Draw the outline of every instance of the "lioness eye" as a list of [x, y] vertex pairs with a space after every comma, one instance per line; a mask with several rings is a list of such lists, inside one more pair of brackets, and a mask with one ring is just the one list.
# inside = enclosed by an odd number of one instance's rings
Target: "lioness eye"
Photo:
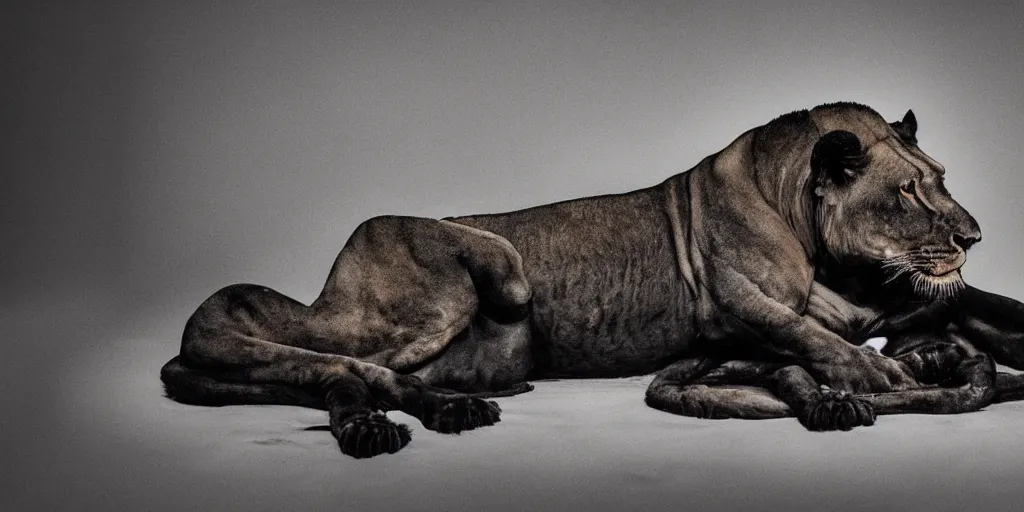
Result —
[[914, 200], [916, 195], [916, 187], [915, 182], [912, 180], [900, 185], [900, 193], [905, 197], [911, 200]]

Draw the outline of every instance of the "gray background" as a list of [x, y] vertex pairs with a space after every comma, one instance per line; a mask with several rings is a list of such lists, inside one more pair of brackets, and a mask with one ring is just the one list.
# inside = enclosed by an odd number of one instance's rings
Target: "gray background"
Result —
[[316, 508], [426, 508], [410, 495], [426, 491], [440, 508], [504, 508], [617, 507], [638, 499], [648, 508], [835, 508], [957, 508], [975, 499], [996, 510], [1019, 498], [1006, 479], [1024, 469], [1014, 432], [1024, 410], [1009, 404], [958, 418], [888, 418], [866, 433], [816, 438], [785, 422], [693, 422], [643, 410], [641, 380], [545, 384], [539, 393], [503, 401], [507, 421], [491, 432], [439, 439], [421, 430], [403, 455], [358, 465], [340, 456], [324, 432], [303, 434], [295, 425], [323, 423], [318, 412], [287, 408], [193, 409], [164, 401], [156, 381], [157, 368], [176, 351], [180, 330], [193, 308], [214, 290], [233, 281], [266, 284], [307, 303], [315, 296], [338, 249], [361, 219], [386, 213], [433, 216], [502, 211], [569, 198], [646, 187], [695, 164], [745, 130], [786, 112], [840, 99], [867, 103], [893, 121], [912, 107], [920, 120], [920, 145], [948, 168], [948, 187], [981, 223], [986, 239], [972, 251], [964, 274], [974, 285], [1023, 299], [1019, 149], [1024, 145], [1022, 7], [1008, 3], [850, 2], [828, 7], [784, 2], [719, 2], [700, 7], [679, 2], [379, 2], [300, 4], [218, 2], [205, 5], [4, 2], [0, 10], [0, 121], [4, 133], [0, 206], [0, 321], [3, 327], [0, 497], [19, 509], [152, 509], [199, 508], [279, 509], [286, 501]]

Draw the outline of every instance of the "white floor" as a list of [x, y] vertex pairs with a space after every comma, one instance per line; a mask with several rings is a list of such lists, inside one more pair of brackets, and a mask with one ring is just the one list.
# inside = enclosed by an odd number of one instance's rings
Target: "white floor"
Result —
[[[56, 353], [73, 354], [48, 367], [45, 344], [37, 357], [17, 364], [5, 360], [6, 377], [23, 398], [5, 402], [13, 414], [5, 422], [5, 499], [12, 499], [12, 510], [442, 510], [550, 510], [557, 511], [624, 510], [844, 511], [849, 510], [1021, 510], [1024, 506], [1024, 445], [1018, 432], [1024, 419], [1024, 403], [995, 405], [979, 413], [957, 416], [883, 416], [874, 427], [844, 433], [808, 433], [795, 420], [717, 421], [678, 417], [647, 408], [641, 397], [650, 378], [540, 382], [533, 393], [498, 400], [505, 412], [499, 425], [459, 435], [442, 435], [427, 431], [409, 416], [391, 412], [392, 418], [413, 427], [413, 441], [400, 453], [361, 461], [342, 456], [328, 432], [303, 430], [327, 422], [323, 412], [290, 407], [200, 408], [173, 403], [162, 397], [157, 374], [160, 365], [176, 351], [175, 325], [159, 322], [127, 328], [98, 346], [83, 338], [77, 347], [69, 340]], [[71, 311], [69, 322], [76, 322], [95, 340], [116, 329], [106, 322], [95, 323], [88, 313]], [[33, 336], [50, 330], [67, 335], [66, 329], [47, 325], [41, 312]]]

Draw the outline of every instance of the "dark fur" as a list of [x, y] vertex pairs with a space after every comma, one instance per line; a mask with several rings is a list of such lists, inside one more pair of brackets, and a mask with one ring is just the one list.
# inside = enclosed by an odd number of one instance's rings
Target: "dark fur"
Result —
[[[501, 214], [468, 216], [440, 220], [391, 216], [372, 218], [359, 226], [341, 251], [321, 293], [309, 307], [258, 285], [234, 285], [219, 291], [201, 305], [185, 326], [180, 353], [161, 372], [170, 398], [196, 404], [283, 403], [328, 409], [332, 430], [344, 452], [359, 457], [393, 452], [408, 442], [408, 432], [376, 411], [400, 409], [438, 432], [457, 432], [496, 423], [500, 410], [485, 396], [525, 391], [524, 382], [534, 378], [622, 376], [665, 370], [680, 379], [687, 360], [747, 361], [759, 387], [725, 390], [702, 384], [703, 393], [779, 411], [779, 395], [809, 428], [844, 427], [870, 423], [864, 400], [848, 393], [910, 392], [920, 386], [908, 363], [855, 348], [868, 337], [954, 332], [1004, 364], [1024, 368], [1024, 305], [967, 287], [958, 279], [964, 251], [981, 236], [976, 223], [941, 186], [942, 168], [917, 148], [913, 114], [891, 125], [866, 106], [844, 103], [791, 113], [745, 133], [725, 149], [658, 185], [623, 194], [584, 198]], [[686, 413], [692, 396], [651, 385], [660, 408]], [[836, 391], [822, 394], [816, 385], [826, 384]], [[1006, 315], [986, 313], [996, 303]]]
[[894, 357], [909, 368], [921, 385], [914, 389], [886, 393], [854, 394], [822, 386], [800, 366], [778, 361], [725, 361], [701, 358], [680, 361], [659, 372], [646, 394], [646, 403], [655, 408], [683, 415], [705, 418], [730, 418], [763, 419], [795, 416], [810, 431], [849, 430], [857, 426], [873, 425], [876, 414], [950, 414], [976, 411], [992, 402], [1019, 399], [1024, 382], [1024, 376], [996, 372], [993, 357], [963, 345], [930, 340], [922, 344], [904, 345]]

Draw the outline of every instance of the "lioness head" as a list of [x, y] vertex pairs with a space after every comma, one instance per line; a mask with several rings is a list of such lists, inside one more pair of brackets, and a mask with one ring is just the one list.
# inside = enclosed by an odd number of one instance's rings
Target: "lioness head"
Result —
[[865, 107], [845, 104], [823, 106], [812, 110], [811, 115], [822, 134], [813, 147], [811, 165], [819, 200], [816, 213], [823, 243], [832, 257], [848, 263], [878, 265], [888, 282], [904, 281], [910, 284], [915, 293], [924, 297], [939, 298], [955, 295], [965, 286], [959, 269], [965, 262], [967, 249], [981, 240], [981, 231], [975, 219], [953, 199], [944, 185], [945, 168], [917, 147], [917, 120], [910, 110], [901, 121], [888, 123], [875, 112]]

